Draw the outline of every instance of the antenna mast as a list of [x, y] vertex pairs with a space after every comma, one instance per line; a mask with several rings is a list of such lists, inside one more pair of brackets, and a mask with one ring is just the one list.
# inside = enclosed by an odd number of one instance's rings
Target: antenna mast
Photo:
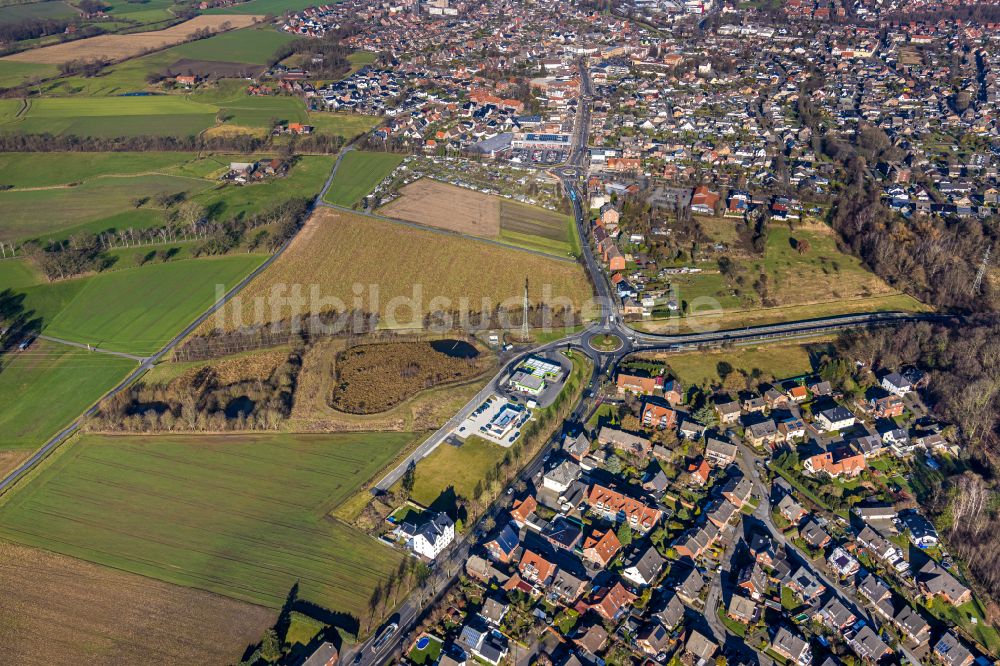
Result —
[[988, 246], [984, 253], [971, 290], [971, 294], [975, 296], [979, 293], [981, 286], [987, 267], [991, 252], [992, 246]]
[[528, 279], [526, 276], [525, 283], [525, 288], [523, 306], [522, 336], [524, 341], [528, 342], [528, 310], [529, 306], [528, 287]]

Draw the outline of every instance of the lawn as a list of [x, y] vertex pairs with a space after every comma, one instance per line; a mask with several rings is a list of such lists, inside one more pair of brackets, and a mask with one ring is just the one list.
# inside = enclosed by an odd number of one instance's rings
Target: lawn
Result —
[[671, 369], [685, 386], [699, 385], [714, 385], [721, 382], [720, 370], [730, 368], [751, 374], [755, 371], [780, 379], [810, 373], [823, 353], [830, 353], [830, 345], [824, 342], [817, 341], [808, 343], [783, 343], [735, 348], [719, 351], [703, 351], [664, 355]]
[[402, 162], [403, 156], [398, 154], [351, 151], [345, 155], [325, 199], [328, 203], [348, 207], [353, 206], [370, 192]]
[[222, 291], [230, 289], [266, 258], [260, 255], [234, 255], [222, 257], [182, 260], [102, 273], [92, 276], [28, 288], [26, 306], [44, 316], [46, 334], [118, 351], [140, 354], [152, 354], [214, 303]]
[[74, 442], [0, 508], [0, 536], [18, 542], [179, 585], [201, 589], [272, 608], [281, 607], [293, 585], [298, 584], [298, 598], [340, 613], [367, 617], [372, 590], [397, 568], [404, 554], [327, 517], [328, 512], [372, 476], [413, 438], [410, 433], [354, 433], [333, 435], [144, 436], [124, 437], [87, 435]]
[[448, 490], [453, 490], [455, 495], [471, 499], [477, 482], [483, 482], [488, 469], [502, 460], [507, 449], [475, 436], [470, 436], [460, 448], [443, 442], [429, 455], [418, 463], [415, 469], [415, 482], [411, 496], [414, 501], [428, 507], [432, 505]]
[[127, 359], [90, 353], [82, 350], [38, 339], [27, 351], [12, 353], [5, 357], [0, 382], [0, 428], [4, 434], [0, 445], [0, 449], [37, 448], [78, 416], [135, 368], [136, 363]]
[[[248, 304], [262, 298], [266, 321], [305, 313], [359, 307], [379, 311], [381, 327], [423, 327], [424, 315], [436, 310], [467, 310], [481, 313], [484, 300], [489, 308], [503, 304], [519, 310], [523, 298], [525, 278], [529, 278], [530, 303], [573, 304], [581, 306], [592, 290], [580, 265], [492, 244], [328, 209], [320, 209], [312, 216], [286, 252], [243, 291], [242, 300]], [[254, 307], [226, 307], [225, 327], [233, 328], [255, 322]], [[291, 303], [274, 301], [273, 288], [288, 289], [288, 285], [299, 288], [305, 301], [293, 312]], [[208, 326], [198, 332], [207, 333]]]

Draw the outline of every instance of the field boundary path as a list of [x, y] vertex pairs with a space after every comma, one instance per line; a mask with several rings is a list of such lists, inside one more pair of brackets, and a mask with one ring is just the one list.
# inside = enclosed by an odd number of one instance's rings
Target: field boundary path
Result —
[[146, 361], [147, 357], [131, 354], [124, 352], [115, 351], [93, 346], [89, 344], [77, 342], [60, 338], [44, 335], [38, 335], [40, 339], [59, 344], [78, 348], [95, 353], [107, 354], [133, 360], [141, 363]]

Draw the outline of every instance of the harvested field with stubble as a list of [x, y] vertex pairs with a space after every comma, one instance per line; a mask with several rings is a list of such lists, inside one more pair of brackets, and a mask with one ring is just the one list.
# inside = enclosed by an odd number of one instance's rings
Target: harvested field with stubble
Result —
[[485, 238], [496, 238], [500, 232], [500, 207], [497, 198], [476, 191], [427, 178], [423, 178], [401, 188], [399, 192], [401, 196], [380, 209], [379, 214], [433, 227]]
[[0, 642], [4, 647], [4, 661], [25, 666], [93, 663], [106, 665], [152, 663], [219, 665], [237, 663], [246, 647], [256, 641], [276, 617], [273, 610], [197, 590], [169, 584], [57, 554], [0, 541]]
[[[583, 308], [592, 295], [591, 286], [580, 264], [459, 237], [339, 211], [317, 210], [285, 253], [230, 303], [201, 327], [197, 334], [208, 334], [216, 325], [229, 330], [313, 312], [353, 309], [356, 285], [362, 285], [360, 308], [377, 311], [383, 328], [423, 328], [425, 315], [433, 311], [466, 309], [477, 313], [501, 304], [518, 309], [523, 299], [525, 278], [529, 278], [529, 299], [533, 306], [544, 303]], [[304, 301], [298, 312], [293, 312], [287, 296], [299, 289]], [[400, 302], [407, 298], [415, 307]]]
[[152, 385], [165, 385], [175, 381], [183, 385], [188, 386], [197, 380], [203, 382], [206, 373], [211, 373], [219, 385], [226, 385], [255, 380], [264, 381], [271, 377], [276, 368], [287, 360], [289, 353], [287, 349], [271, 349], [262, 351], [245, 353], [208, 361], [165, 362], [157, 365], [143, 377], [144, 383]]
[[103, 35], [40, 48], [32, 49], [2, 58], [6, 61], [55, 64], [81, 59], [87, 60], [102, 58], [117, 61], [135, 57], [145, 52], [163, 48], [186, 41], [194, 33], [199, 30], [223, 31], [247, 27], [262, 19], [260, 15], [201, 15], [190, 20], [163, 30], [122, 35]]

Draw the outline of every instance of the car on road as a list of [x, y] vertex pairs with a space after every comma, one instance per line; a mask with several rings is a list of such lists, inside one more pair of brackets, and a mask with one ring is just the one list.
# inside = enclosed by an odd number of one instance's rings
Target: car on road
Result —
[[512, 486], [507, 489], [507, 493], [505, 493], [509, 496], [513, 494], [514, 493], [514, 489]]
[[398, 629], [398, 623], [394, 622], [391, 622], [383, 628], [371, 646], [371, 650], [376, 653], [380, 651], [388, 642], [396, 632]]

